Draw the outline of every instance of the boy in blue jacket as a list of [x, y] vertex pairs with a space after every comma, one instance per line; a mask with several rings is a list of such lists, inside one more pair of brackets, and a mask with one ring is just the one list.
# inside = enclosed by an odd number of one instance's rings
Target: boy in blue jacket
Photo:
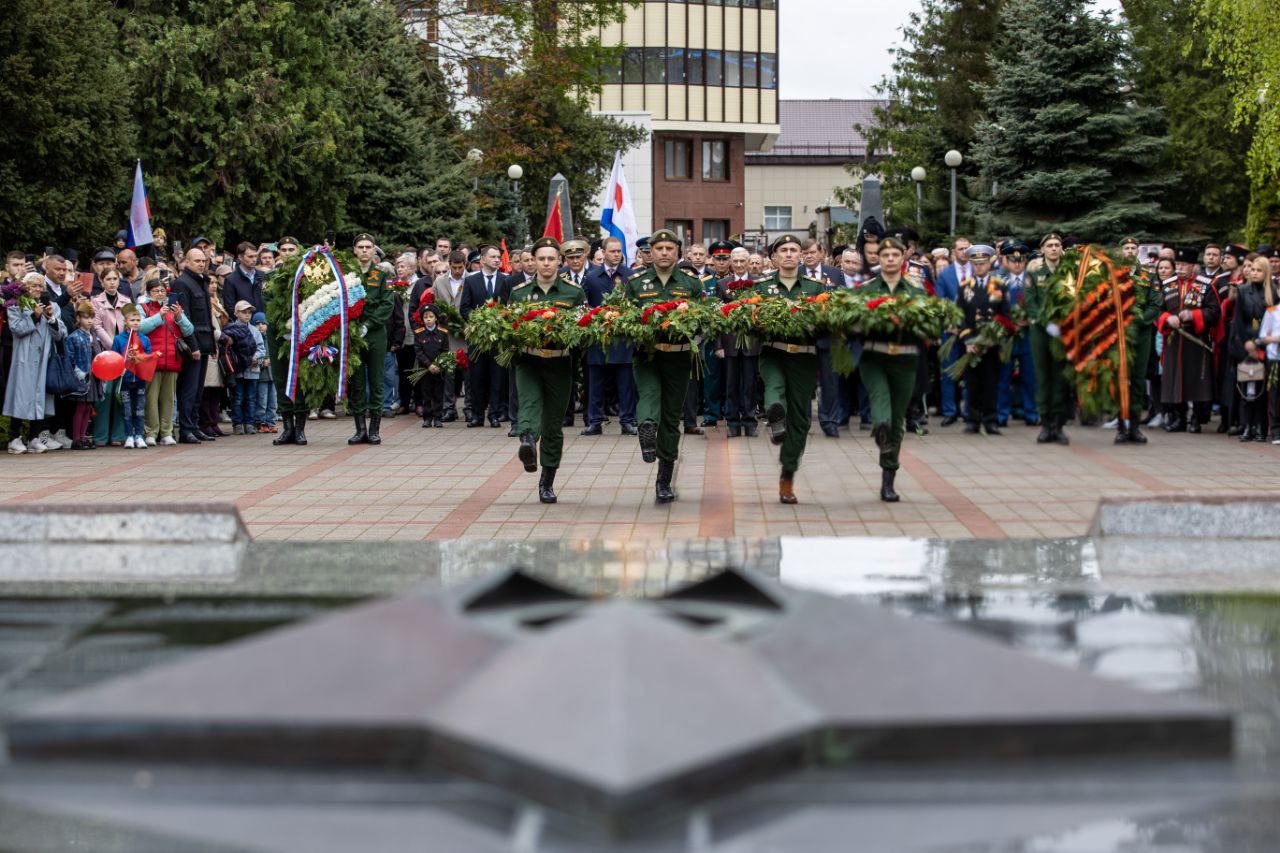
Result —
[[[127, 367], [120, 381], [119, 391], [126, 436], [124, 447], [128, 449], [143, 449], [147, 447], [144, 430], [147, 383]], [[113, 340], [112, 349], [125, 357], [127, 366], [129, 354], [126, 350], [133, 338], [133, 352], [141, 351], [150, 354], [152, 350], [149, 339], [139, 331], [142, 317], [136, 306], [126, 302], [120, 309], [125, 321], [125, 329], [117, 334]]]

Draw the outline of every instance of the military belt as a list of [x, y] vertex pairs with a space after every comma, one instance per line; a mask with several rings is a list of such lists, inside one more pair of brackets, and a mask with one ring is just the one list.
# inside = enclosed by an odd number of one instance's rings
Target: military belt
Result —
[[521, 348], [523, 354], [544, 358], [548, 358], [561, 357], [569, 355], [569, 350], [565, 349], [547, 349]]
[[778, 342], [765, 342], [764, 345], [791, 354], [815, 354], [817, 350], [817, 346]]
[[656, 343], [654, 346], [656, 351], [672, 353], [673, 352], [682, 352], [689, 351], [691, 348], [689, 344], [680, 344]]
[[904, 344], [885, 342], [869, 341], [864, 343], [863, 347], [864, 351], [879, 352], [891, 355], [919, 354], [919, 346], [912, 344]]

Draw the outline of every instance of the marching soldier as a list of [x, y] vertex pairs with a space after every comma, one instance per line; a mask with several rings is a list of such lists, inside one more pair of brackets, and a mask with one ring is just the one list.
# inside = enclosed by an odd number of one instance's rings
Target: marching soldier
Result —
[[[542, 471], [538, 487], [539, 500], [543, 503], [555, 503], [557, 499], [553, 487], [563, 450], [563, 422], [573, 380], [571, 356], [568, 350], [527, 349], [516, 356], [515, 364], [518, 399], [519, 458], [527, 472], [537, 471], [540, 456]], [[544, 237], [532, 244], [537, 273], [534, 278], [514, 288], [509, 296], [512, 304], [531, 302], [563, 309], [572, 309], [585, 303], [584, 291], [569, 276], [560, 274], [561, 246], [554, 238]]]
[[[1164, 427], [1166, 431], [1199, 433], [1212, 400], [1215, 373], [1213, 330], [1219, 319], [1221, 308], [1217, 291], [1209, 277], [1197, 274], [1197, 253], [1194, 247], [1175, 248], [1175, 275], [1161, 284], [1162, 310], [1155, 325], [1165, 339], [1162, 355], [1162, 401], [1173, 409], [1174, 417]], [[1186, 407], [1189, 402], [1193, 408], [1188, 416]]]
[[[914, 390], [922, 342], [914, 339], [903, 341], [901, 333], [890, 338], [865, 337], [858, 367], [859, 375], [869, 398], [873, 437], [879, 450], [879, 463], [882, 473], [880, 497], [885, 502], [897, 502], [899, 498], [894, 486], [901, 444], [905, 431], [906, 412]], [[906, 247], [900, 240], [890, 237], [880, 242], [881, 270], [876, 276], [862, 285], [860, 292], [872, 297], [905, 295], [924, 296], [925, 292], [921, 283], [903, 276], [902, 270]]]
[[380, 425], [384, 402], [384, 362], [388, 347], [388, 321], [395, 307], [394, 291], [389, 285], [392, 277], [377, 265], [375, 242], [370, 234], [362, 233], [356, 237], [354, 247], [360, 278], [366, 293], [363, 313], [360, 319], [367, 348], [360, 365], [349, 376], [348, 409], [352, 413], [355, 425], [355, 433], [347, 442], [352, 445], [364, 443], [376, 445], [381, 444]]
[[[660, 342], [653, 353], [645, 355], [637, 352], [633, 361], [638, 397], [637, 415], [639, 444], [645, 463], [659, 462], [655, 485], [657, 503], [670, 503], [676, 496], [671, 484], [679, 449], [681, 418], [691, 374], [691, 356], [689, 343]], [[651, 266], [633, 276], [627, 283], [627, 299], [641, 306], [679, 299], [698, 299], [701, 295], [701, 283], [696, 277], [676, 267], [680, 243], [672, 231], [660, 228], [647, 239]]]
[[1122, 242], [1122, 254], [1133, 282], [1134, 292], [1133, 320], [1137, 333], [1133, 347], [1128, 352], [1127, 364], [1129, 381], [1129, 421], [1119, 418], [1114, 443], [1147, 443], [1147, 439], [1140, 429], [1141, 416], [1147, 403], [1146, 376], [1150, 357], [1154, 350], [1155, 322], [1162, 309], [1161, 291], [1138, 261], [1138, 243], [1135, 237], [1126, 237]]
[[1069, 415], [1069, 388], [1064, 372], [1064, 361], [1056, 356], [1051, 345], [1051, 339], [1059, 334], [1057, 327], [1040, 317], [1047, 295], [1046, 282], [1053, 274], [1061, 260], [1063, 253], [1063, 240], [1057, 233], [1049, 233], [1042, 238], [1040, 245], [1043, 256], [1042, 263], [1034, 268], [1028, 267], [1024, 303], [1030, 322], [1030, 345], [1035, 374], [1036, 392], [1036, 405], [1041, 421], [1041, 429], [1036, 439], [1037, 443], [1056, 442], [1065, 445], [1070, 443], [1062, 429]]
[[[764, 340], [760, 358], [760, 373], [764, 383], [765, 411], [771, 443], [781, 446], [780, 454], [781, 472], [779, 487], [780, 503], [793, 504], [798, 502], [794, 492], [793, 481], [806, 445], [811, 419], [810, 414], [818, 367], [816, 339]], [[795, 236], [784, 235], [774, 243], [772, 254], [777, 271], [755, 283], [754, 294], [767, 298], [787, 297], [794, 300], [821, 294], [827, 290], [823, 282], [799, 274], [801, 243]]]
[[969, 405], [966, 417], [965, 434], [978, 434], [981, 426], [989, 436], [1001, 434], [997, 424], [997, 396], [1001, 363], [999, 350], [993, 346], [981, 354], [973, 341], [983, 326], [998, 316], [1009, 317], [1009, 310], [1006, 285], [1002, 279], [991, 272], [995, 251], [990, 245], [981, 244], [968, 247], [966, 255], [973, 267], [973, 277], [965, 281], [958, 293], [957, 304], [965, 315], [965, 327], [959, 335], [969, 353], [980, 355], [980, 359], [965, 371], [964, 377]]

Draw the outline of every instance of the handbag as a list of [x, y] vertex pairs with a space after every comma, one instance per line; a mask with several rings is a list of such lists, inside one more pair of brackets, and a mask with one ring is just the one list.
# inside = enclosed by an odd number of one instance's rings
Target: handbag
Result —
[[1237, 364], [1236, 375], [1236, 380], [1238, 383], [1257, 382], [1264, 380], [1266, 375], [1265, 366], [1261, 361], [1250, 359], [1246, 359]]
[[46, 393], [59, 397], [76, 394], [83, 394], [85, 390], [84, 385], [77, 379], [70, 356], [66, 353], [55, 349], [48, 362], [46, 374]]

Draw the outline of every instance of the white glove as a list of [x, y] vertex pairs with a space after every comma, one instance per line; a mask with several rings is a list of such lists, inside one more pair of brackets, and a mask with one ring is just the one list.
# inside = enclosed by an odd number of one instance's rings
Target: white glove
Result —
[[1051, 323], [1046, 326], [1045, 332], [1050, 336], [1056, 338], [1060, 337], [1061, 332], [1060, 327], [1056, 324]]

